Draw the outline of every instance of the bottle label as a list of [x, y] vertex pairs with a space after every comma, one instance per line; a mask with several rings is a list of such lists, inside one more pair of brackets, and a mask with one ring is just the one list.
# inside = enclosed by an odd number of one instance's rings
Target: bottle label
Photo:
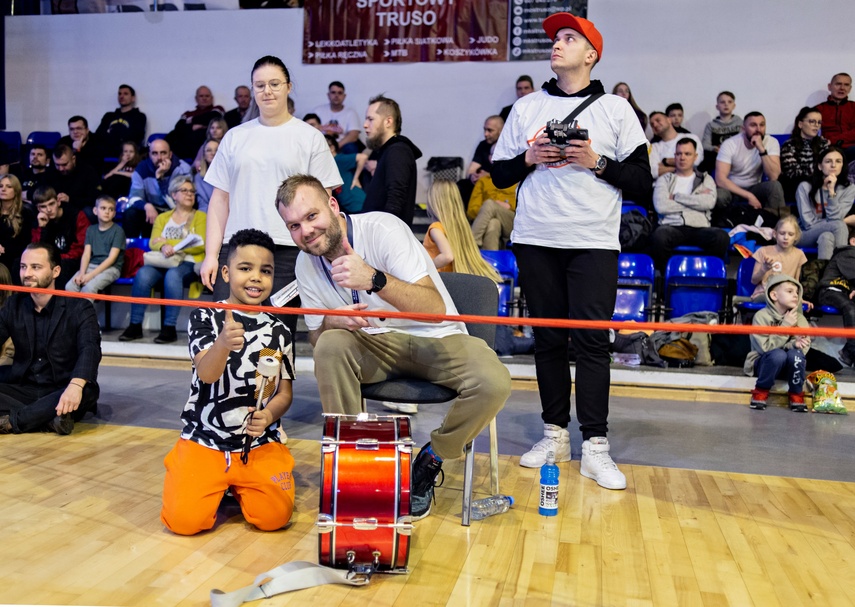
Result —
[[553, 485], [541, 484], [540, 489], [540, 509], [557, 510], [558, 508], [558, 495], [559, 485]]

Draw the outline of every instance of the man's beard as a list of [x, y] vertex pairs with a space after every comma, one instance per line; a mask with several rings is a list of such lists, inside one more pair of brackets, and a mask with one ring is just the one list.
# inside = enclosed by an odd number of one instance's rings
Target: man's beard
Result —
[[366, 140], [367, 145], [371, 150], [375, 150], [380, 148], [385, 142], [385, 132], [379, 132]]
[[44, 278], [35, 278], [35, 284], [27, 284], [23, 279], [21, 283], [30, 288], [46, 289], [50, 288], [51, 284], [54, 281], [53, 276], [48, 276]]

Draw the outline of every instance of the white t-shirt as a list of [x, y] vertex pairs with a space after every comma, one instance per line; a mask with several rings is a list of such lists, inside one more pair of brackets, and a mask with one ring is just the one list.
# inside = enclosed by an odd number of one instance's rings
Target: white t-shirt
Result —
[[675, 175], [674, 184], [672, 194], [675, 195], [679, 194], [690, 195], [692, 194], [695, 177], [694, 175], [682, 176]]
[[[551, 165], [541, 164], [523, 180], [517, 191], [517, 206], [512, 235], [513, 242], [556, 248], [621, 250], [618, 237], [622, 197], [621, 191], [595, 175], [591, 170], [564, 161]], [[599, 154], [620, 161], [625, 160], [637, 147], [648, 143], [637, 117], [628, 102], [618, 96], [606, 94], [585, 109], [577, 118], [580, 127], [588, 129], [592, 149]], [[493, 161], [511, 159], [526, 151], [544, 130], [549, 120], [562, 120], [584, 101], [585, 97], [556, 97], [542, 90], [519, 99], [513, 106], [493, 154]]]
[[340, 112], [333, 112], [328, 103], [316, 107], [312, 112], [318, 115], [321, 120], [322, 128], [326, 134], [335, 135], [339, 141], [351, 130], [361, 131], [362, 122], [355, 110], [345, 107]]
[[[453, 302], [425, 248], [414, 236], [409, 227], [396, 216], [383, 212], [371, 212], [350, 216], [353, 228], [353, 249], [371, 266], [402, 281], [412, 284], [429, 275], [443, 299], [448, 315], [458, 314]], [[324, 264], [329, 270], [329, 262], [325, 259], [300, 251], [296, 262], [295, 271], [303, 308], [334, 309], [354, 304], [352, 291], [334, 284], [324, 270]], [[447, 321], [438, 324], [419, 322], [407, 319], [391, 319], [367, 318], [372, 327], [362, 330], [375, 333], [389, 331], [396, 331], [424, 337], [444, 337], [452, 334], [467, 333], [464, 323]], [[359, 302], [368, 304], [368, 310], [399, 310], [381, 298], [379, 294], [369, 294], [364, 291], [356, 291]], [[309, 330], [317, 329], [322, 325], [323, 316], [306, 314], [304, 319]]]
[[276, 191], [286, 178], [296, 174], [309, 174], [319, 179], [325, 187], [335, 189], [343, 183], [326, 141], [320, 131], [293, 117], [288, 122], [274, 127], [264, 126], [255, 119], [228, 130], [205, 176], [205, 182], [229, 194], [229, 214], [223, 240], [225, 244], [235, 232], [248, 227], [267, 231], [277, 245], [294, 245], [293, 241], [275, 207]]
[[[748, 187], [760, 183], [763, 176], [762, 160], [757, 149], [746, 147], [743, 132], [731, 137], [722, 142], [716, 160], [731, 165], [731, 169], [728, 178], [739, 187]], [[775, 138], [767, 135], [763, 141], [764, 148], [770, 156], [780, 156], [780, 145]]]
[[688, 134], [678, 133], [678, 136], [669, 141], [660, 141], [652, 144], [649, 157], [652, 177], [656, 179], [660, 176], [658, 169], [659, 165], [664, 158], [674, 159], [677, 142], [684, 138], [690, 138], [696, 142], [698, 156], [693, 166], [699, 166], [703, 159], [704, 150], [700, 138], [692, 134]]

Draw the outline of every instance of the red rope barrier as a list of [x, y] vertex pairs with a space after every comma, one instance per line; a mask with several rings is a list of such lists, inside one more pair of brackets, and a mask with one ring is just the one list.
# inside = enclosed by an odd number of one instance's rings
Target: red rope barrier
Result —
[[9, 285], [0, 285], [0, 290], [19, 292], [47, 294], [58, 296], [132, 304], [165, 305], [198, 308], [228, 309], [249, 312], [264, 311], [274, 315], [295, 314], [409, 319], [424, 322], [456, 321], [466, 323], [579, 329], [605, 329], [643, 331], [689, 332], [693, 333], [801, 335], [855, 339], [855, 328], [782, 327], [723, 324], [710, 325], [702, 324], [682, 324], [666, 322], [602, 321], [464, 315], [441, 315], [409, 312], [383, 311], [362, 311], [243, 305], [192, 300], [175, 300], [155, 298], [82, 293]]

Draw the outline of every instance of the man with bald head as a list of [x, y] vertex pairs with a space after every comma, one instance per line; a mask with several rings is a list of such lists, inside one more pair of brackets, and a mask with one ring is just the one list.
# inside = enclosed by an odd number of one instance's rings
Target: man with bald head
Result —
[[490, 174], [492, 165], [491, 158], [491, 149], [498, 140], [504, 126], [504, 121], [500, 115], [493, 115], [486, 118], [483, 128], [484, 138], [477, 146], [467, 171], [467, 176], [458, 182], [458, 186], [465, 205], [467, 205], [472, 193], [475, 184], [480, 178]]
[[149, 157], [138, 164], [132, 175], [129, 196], [129, 207], [124, 211], [123, 228], [128, 237], [149, 236], [154, 222], [158, 214], [174, 207], [174, 203], [168, 193], [170, 180], [177, 175], [188, 175], [192, 172], [190, 166], [172, 153], [169, 143], [163, 139], [155, 139], [149, 146]]
[[172, 147], [173, 152], [181, 158], [194, 158], [206, 138], [207, 128], [211, 120], [224, 117], [225, 111], [220, 105], [214, 105], [214, 97], [209, 87], [203, 85], [197, 88], [195, 96], [196, 108], [182, 114], [174, 129], [167, 137]]
[[230, 129], [242, 123], [250, 105], [251, 97], [251, 92], [248, 86], [236, 86], [234, 99], [237, 104], [237, 107], [227, 112], [224, 116], [227, 124]]

